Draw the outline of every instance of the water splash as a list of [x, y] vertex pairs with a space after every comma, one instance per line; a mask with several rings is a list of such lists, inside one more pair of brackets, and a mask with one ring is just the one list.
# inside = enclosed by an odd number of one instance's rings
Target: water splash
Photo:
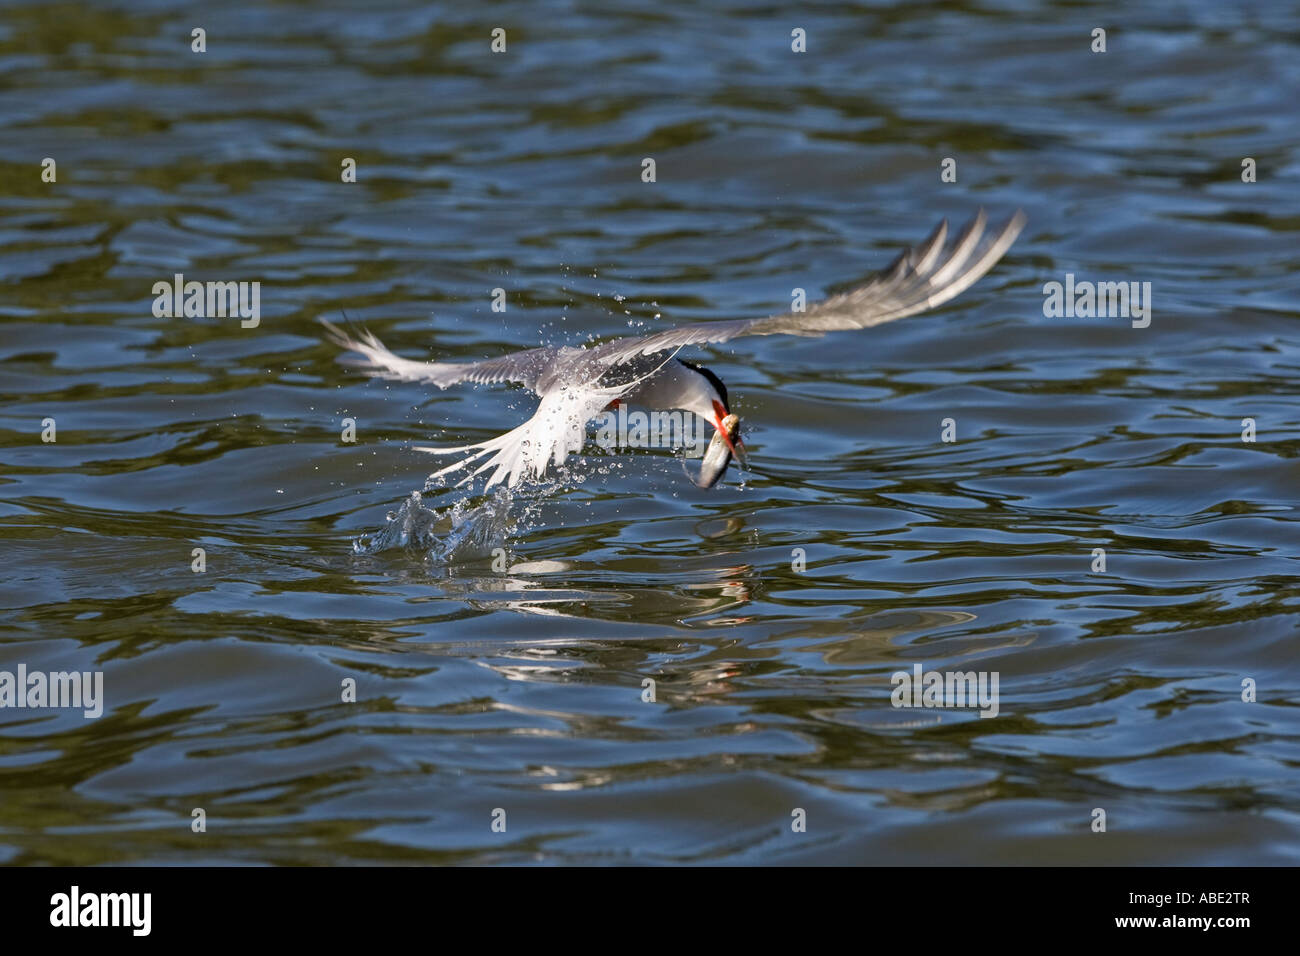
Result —
[[[626, 463], [621, 457], [603, 454], [573, 456], [541, 478], [526, 478], [513, 488], [499, 485], [477, 500], [464, 489], [449, 485], [446, 475], [431, 475], [421, 491], [412, 491], [395, 510], [388, 513], [383, 528], [352, 540], [354, 554], [370, 556], [397, 549], [415, 552], [430, 563], [447, 566], [463, 565], [495, 558], [499, 549], [511, 550], [508, 544], [541, 524], [543, 505], [560, 493], [579, 490], [589, 479], [606, 479], [622, 471]], [[456, 495], [456, 499], [446, 507], [430, 507], [425, 498], [431, 495]], [[687, 458], [677, 455], [684, 465]]]
[[423, 492], [413, 491], [396, 510], [387, 515], [385, 526], [372, 534], [359, 537], [353, 543], [354, 554], [371, 555], [395, 549], [421, 552], [425, 559], [436, 564], [453, 565], [491, 558], [497, 549], [506, 548], [509, 539], [528, 530], [536, 517], [537, 503], [499, 486], [492, 494], [474, 504], [464, 496], [442, 510], [426, 506]]

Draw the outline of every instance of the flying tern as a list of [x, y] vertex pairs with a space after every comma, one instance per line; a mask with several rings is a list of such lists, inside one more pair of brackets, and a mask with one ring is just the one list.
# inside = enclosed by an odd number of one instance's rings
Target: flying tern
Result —
[[1013, 244], [1027, 220], [1020, 210], [996, 230], [986, 231], [987, 220], [982, 208], [949, 245], [946, 218], [919, 246], [904, 249], [890, 266], [874, 275], [864, 284], [799, 311], [761, 318], [693, 324], [584, 347], [542, 346], [476, 362], [434, 362], [400, 358], [366, 329], [348, 333], [321, 318], [333, 342], [361, 357], [351, 361], [370, 375], [395, 381], [428, 383], [443, 389], [464, 382], [480, 384], [518, 383], [541, 399], [533, 417], [494, 439], [456, 447], [420, 447], [423, 452], [465, 456], [434, 473], [434, 477], [465, 471], [461, 485], [490, 469], [485, 491], [500, 483], [512, 487], [525, 478], [542, 478], [550, 464], [558, 466], [584, 446], [588, 422], [619, 402], [654, 410], [686, 410], [711, 421], [716, 430], [695, 483], [709, 488], [723, 476], [733, 454], [741, 454], [739, 418], [731, 412], [726, 386], [712, 370], [676, 357], [684, 346], [717, 344], [743, 336], [784, 334], [806, 336], [866, 328], [924, 312], [951, 300], [987, 273]]

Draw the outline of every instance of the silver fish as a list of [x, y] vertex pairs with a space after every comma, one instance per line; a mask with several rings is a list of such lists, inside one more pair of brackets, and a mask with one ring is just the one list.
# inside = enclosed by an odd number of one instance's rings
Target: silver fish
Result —
[[723, 477], [733, 456], [733, 448], [744, 464], [743, 454], [740, 450], [739, 428], [740, 422], [738, 415], [728, 414], [720, 423], [722, 428], [716, 431], [704, 455], [698, 476], [687, 476], [700, 488], [711, 488]]

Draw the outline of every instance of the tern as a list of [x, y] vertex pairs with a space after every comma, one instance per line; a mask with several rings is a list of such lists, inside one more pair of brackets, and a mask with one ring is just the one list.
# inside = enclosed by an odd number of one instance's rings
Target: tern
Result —
[[399, 357], [364, 328], [349, 333], [320, 318], [333, 342], [362, 357], [350, 361], [370, 375], [394, 381], [426, 383], [444, 389], [460, 383], [516, 383], [535, 393], [540, 401], [533, 417], [495, 439], [454, 447], [421, 447], [417, 450], [464, 457], [434, 473], [433, 478], [465, 470], [461, 485], [490, 470], [484, 492], [501, 483], [511, 488], [524, 479], [541, 479], [550, 465], [558, 466], [584, 446], [588, 423], [600, 413], [621, 403], [656, 410], [682, 410], [700, 415], [714, 425], [715, 432], [695, 483], [709, 488], [721, 478], [733, 454], [741, 455], [739, 418], [731, 412], [726, 385], [712, 370], [676, 357], [682, 347], [715, 344], [748, 335], [788, 335], [811, 336], [870, 327], [930, 310], [956, 297], [987, 273], [1013, 244], [1027, 220], [1019, 210], [998, 229], [986, 231], [987, 220], [982, 208], [948, 245], [948, 223], [945, 218], [920, 245], [904, 249], [890, 266], [876, 273], [864, 284], [798, 311], [767, 317], [693, 324], [583, 347], [541, 346], [475, 362], [421, 361]]

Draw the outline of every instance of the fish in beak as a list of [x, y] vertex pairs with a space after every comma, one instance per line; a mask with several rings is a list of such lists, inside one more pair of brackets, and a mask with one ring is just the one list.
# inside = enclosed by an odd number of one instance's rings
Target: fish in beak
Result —
[[711, 488], [723, 477], [733, 456], [739, 457], [742, 466], [748, 467], [743, 450], [743, 445], [739, 437], [740, 423], [739, 416], [729, 413], [715, 424], [716, 431], [705, 453], [698, 476], [690, 476], [693, 483], [701, 488]]

